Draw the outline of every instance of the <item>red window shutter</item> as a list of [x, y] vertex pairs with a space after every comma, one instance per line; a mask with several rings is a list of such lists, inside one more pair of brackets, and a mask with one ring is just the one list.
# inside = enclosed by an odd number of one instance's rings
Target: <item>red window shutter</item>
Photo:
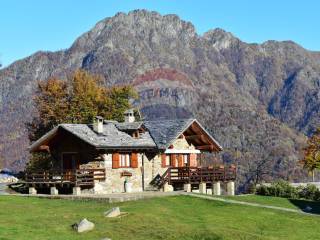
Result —
[[112, 168], [115, 169], [119, 168], [119, 153], [113, 153], [112, 156]]
[[183, 167], [183, 156], [184, 155], [180, 154], [178, 156], [178, 167]]
[[161, 156], [161, 163], [163, 164], [161, 164], [163, 168], [166, 167], [166, 154], [163, 153]]
[[132, 153], [131, 154], [131, 167], [133, 168], [137, 168], [138, 166], [138, 154], [134, 152]]
[[191, 154], [190, 155], [190, 166], [193, 167], [197, 167], [197, 154], [193, 153]]
[[171, 165], [172, 167], [176, 167], [177, 166], [176, 161], [176, 155], [175, 154], [171, 154], [170, 157], [171, 161]]

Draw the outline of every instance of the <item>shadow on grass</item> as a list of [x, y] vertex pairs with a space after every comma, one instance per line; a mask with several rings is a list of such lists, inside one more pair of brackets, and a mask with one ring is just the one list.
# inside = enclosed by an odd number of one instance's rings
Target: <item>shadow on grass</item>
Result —
[[217, 235], [213, 233], [208, 232], [206, 233], [197, 233], [191, 236], [185, 236], [181, 239], [188, 240], [220, 240], [224, 239], [222, 237]]
[[296, 199], [289, 199], [290, 202], [297, 207], [302, 211], [308, 213], [319, 214], [320, 216], [320, 202], [318, 201], [299, 200]]

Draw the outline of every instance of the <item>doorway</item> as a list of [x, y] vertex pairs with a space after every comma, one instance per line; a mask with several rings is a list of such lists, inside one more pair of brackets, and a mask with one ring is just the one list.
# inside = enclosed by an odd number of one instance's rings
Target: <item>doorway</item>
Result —
[[79, 168], [79, 162], [78, 153], [62, 153], [62, 169], [65, 170], [75, 170]]

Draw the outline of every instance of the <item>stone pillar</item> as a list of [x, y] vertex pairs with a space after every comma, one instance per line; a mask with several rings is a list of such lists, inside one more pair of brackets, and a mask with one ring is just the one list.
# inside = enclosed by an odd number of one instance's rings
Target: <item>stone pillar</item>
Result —
[[202, 194], [206, 194], [206, 183], [202, 182], [199, 184], [199, 193]]
[[29, 194], [35, 195], [36, 193], [37, 195], [37, 190], [33, 187], [29, 187]]
[[212, 186], [213, 187], [212, 192], [213, 195], [221, 195], [221, 192], [220, 181], [216, 182], [214, 182]]
[[233, 181], [231, 181], [227, 183], [227, 195], [235, 195], [235, 185]]
[[191, 184], [189, 183], [185, 184], [184, 185], [184, 191], [187, 192], [191, 192]]
[[163, 186], [163, 192], [172, 192], [173, 191], [173, 187], [171, 184], [170, 186], [168, 182], [166, 182]]
[[50, 194], [53, 195], [58, 195], [59, 193], [57, 188], [55, 187], [50, 187]]
[[73, 187], [73, 195], [81, 195], [81, 188], [79, 187]]

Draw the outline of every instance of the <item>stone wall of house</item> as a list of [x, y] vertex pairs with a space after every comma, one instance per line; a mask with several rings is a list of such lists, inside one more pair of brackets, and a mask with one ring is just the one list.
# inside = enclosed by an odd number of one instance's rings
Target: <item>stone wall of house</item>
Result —
[[[157, 190], [150, 184], [158, 175], [162, 176], [165, 172], [167, 168], [162, 167], [161, 158], [161, 153], [157, 154], [153, 153], [138, 153], [138, 168], [124, 168], [112, 169], [112, 153], [108, 154], [104, 154], [100, 157], [104, 161], [96, 161], [81, 165], [80, 168], [97, 168], [104, 167], [106, 170], [106, 176], [105, 181], [101, 182], [96, 182], [95, 187], [93, 190], [94, 193], [106, 194], [111, 193], [120, 193], [126, 191], [124, 186], [126, 180], [132, 184], [132, 192], [139, 192], [143, 191], [143, 182], [144, 184], [144, 190]], [[181, 138], [176, 140], [173, 144], [173, 148], [181, 150], [186, 149], [195, 149], [194, 145], [189, 145], [185, 139]], [[121, 176], [122, 173], [130, 173], [132, 176]], [[142, 176], [144, 171], [144, 179]]]
[[173, 145], [173, 148], [176, 149], [182, 150], [185, 149], [193, 150], [196, 148], [193, 145], [188, 143], [185, 138], [179, 138], [175, 140], [172, 145]]
[[[126, 180], [132, 184], [132, 192], [142, 192], [142, 154], [138, 154], [138, 168], [124, 168], [112, 169], [112, 153], [103, 155], [104, 162], [104, 166], [106, 170], [106, 177], [104, 182], [96, 183], [96, 190], [100, 193], [120, 193], [125, 191], [124, 185]], [[131, 176], [121, 176], [122, 173], [131, 174]]]
[[162, 167], [162, 163], [161, 154], [156, 154], [149, 161], [148, 156], [145, 156], [144, 161], [144, 182], [145, 190], [155, 190], [153, 186], [150, 184], [158, 175], [162, 176], [168, 168], [166, 167]]

